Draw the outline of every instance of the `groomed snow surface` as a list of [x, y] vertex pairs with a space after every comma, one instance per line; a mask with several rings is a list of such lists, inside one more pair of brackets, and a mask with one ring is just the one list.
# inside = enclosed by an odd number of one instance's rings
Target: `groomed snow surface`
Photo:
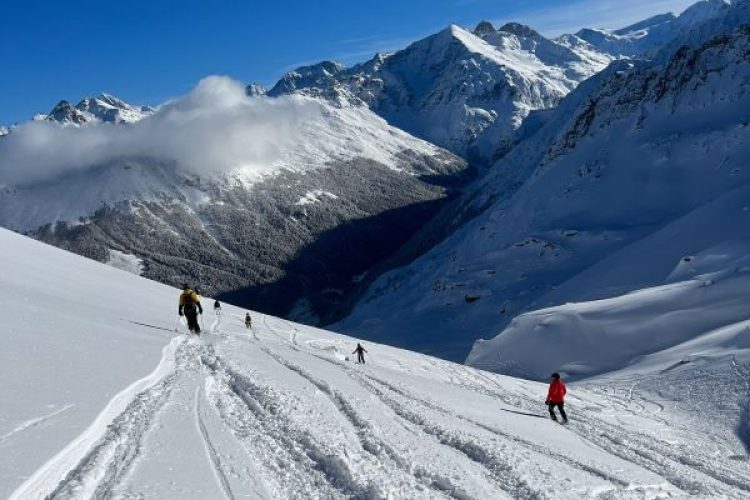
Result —
[[[0, 386], [0, 498], [53, 498], [306, 499], [357, 498], [683, 498], [687, 496], [745, 499], [750, 492], [750, 468], [735, 429], [721, 428], [722, 419], [706, 422], [703, 414], [686, 410], [667, 386], [644, 389], [632, 373], [570, 385], [568, 407], [571, 422], [566, 428], [545, 418], [546, 385], [488, 373], [398, 349], [366, 343], [368, 365], [352, 362], [355, 339], [254, 313], [253, 330], [243, 327], [244, 311], [225, 305], [221, 317], [214, 315], [210, 300], [205, 299], [204, 334], [199, 338], [175, 331], [178, 291], [0, 229], [0, 302], [3, 314], [2, 382]], [[698, 390], [683, 398], [702, 398]]]

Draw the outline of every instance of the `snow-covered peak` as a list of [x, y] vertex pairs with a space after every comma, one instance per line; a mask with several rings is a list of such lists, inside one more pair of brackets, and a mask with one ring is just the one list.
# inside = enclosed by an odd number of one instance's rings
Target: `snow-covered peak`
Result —
[[473, 31], [474, 34], [480, 37], [482, 37], [488, 34], [494, 33], [496, 30], [492, 23], [488, 21], [480, 21], [477, 25]]
[[[703, 0], [697, 2], [686, 9], [678, 18], [681, 27], [693, 26], [703, 22], [708, 21], [726, 12], [733, 4], [728, 0]], [[740, 3], [745, 0], [740, 0], [733, 3]]]
[[95, 120], [113, 123], [133, 123], [138, 121], [154, 111], [153, 108], [142, 106], [133, 106], [118, 98], [106, 93], [103, 93], [96, 96], [83, 99], [76, 107], [81, 112], [89, 115]]
[[625, 27], [612, 31], [613, 34], [620, 36], [624, 36], [639, 37], [648, 34], [649, 30], [659, 26], [667, 24], [676, 20], [677, 16], [672, 13], [667, 13], [665, 14], [660, 14]]
[[4, 126], [0, 126], [0, 137], [4, 136], [10, 133], [10, 129], [9, 128]]
[[[274, 96], [289, 93], [302, 93], [326, 98], [336, 102], [347, 101], [365, 104], [392, 124], [424, 139], [463, 155], [491, 156], [495, 151], [520, 124], [531, 110], [550, 108], [581, 81], [602, 69], [612, 58], [605, 55], [594, 56], [595, 50], [590, 46], [575, 46], [546, 39], [530, 28], [512, 22], [497, 30], [488, 22], [482, 22], [472, 31], [456, 25], [451, 25], [392, 54], [378, 56], [367, 62], [348, 68], [330, 61], [300, 68], [287, 74], [268, 94]], [[482, 142], [482, 148], [472, 147], [480, 135], [494, 123], [494, 128]]]
[[41, 114], [34, 117], [34, 120], [43, 120], [52, 121], [64, 124], [81, 126], [86, 123], [97, 122], [120, 123], [134, 123], [153, 113], [155, 109], [148, 106], [133, 106], [118, 98], [109, 94], [103, 93], [92, 97], [85, 98], [74, 106], [66, 100], [61, 101], [46, 115]]
[[599, 50], [618, 57], [653, 57], [659, 50], [698, 26], [726, 14], [734, 6], [727, 0], [701, 0], [688, 8], [678, 16], [670, 13], [655, 16], [640, 22], [617, 30], [583, 29], [577, 32], [575, 36], [589, 43]]
[[300, 67], [286, 74], [273, 88], [268, 91], [268, 95], [272, 96], [276, 96], [293, 92], [299, 89], [305, 89], [315, 87], [321, 88], [330, 85], [336, 75], [346, 69], [345, 65], [332, 61], [324, 61], [318, 64]]
[[262, 85], [258, 83], [252, 83], [246, 86], [246, 92], [248, 96], [254, 97], [263, 96], [267, 94], [267, 89]]
[[84, 102], [95, 102], [100, 105], [105, 105], [121, 109], [126, 109], [132, 107], [124, 101], [110, 94], [106, 93], [101, 93], [85, 100], [79, 104], [79, 106]]
[[526, 25], [520, 23], [514, 22], [509, 22], [504, 25], [497, 30], [499, 31], [512, 34], [520, 37], [529, 38], [537, 38], [541, 36], [537, 31], [530, 27]]
[[47, 120], [66, 124], [81, 125], [88, 122], [89, 118], [85, 114], [74, 106], [69, 102], [65, 100], [61, 100], [46, 116]]

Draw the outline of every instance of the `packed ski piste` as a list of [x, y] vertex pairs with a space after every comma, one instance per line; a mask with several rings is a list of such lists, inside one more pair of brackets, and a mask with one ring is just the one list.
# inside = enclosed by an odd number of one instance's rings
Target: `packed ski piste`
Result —
[[[493, 374], [424, 355], [370, 343], [216, 302], [207, 312], [195, 288], [174, 289], [1, 230], [3, 263], [0, 296], [4, 309], [2, 412], [0, 443], [0, 496], [12, 498], [236, 498], [278, 499], [385, 498], [747, 498], [750, 493], [750, 471], [741, 428], [749, 374], [741, 362], [728, 380], [706, 371], [694, 376], [682, 364], [664, 372], [616, 373], [563, 383], [564, 373], [553, 373], [548, 384]], [[174, 326], [174, 304], [183, 315]]]

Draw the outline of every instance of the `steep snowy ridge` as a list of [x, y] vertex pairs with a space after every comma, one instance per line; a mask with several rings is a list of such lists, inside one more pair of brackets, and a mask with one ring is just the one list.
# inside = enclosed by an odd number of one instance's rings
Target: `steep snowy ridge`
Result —
[[[678, 16], [671, 14], [658, 15], [627, 27], [616, 30], [584, 29], [576, 33], [573, 37], [587, 42], [601, 52], [617, 57], [647, 57], [652, 56], [666, 45], [673, 47], [672, 51], [682, 43], [689, 42], [684, 37], [686, 33], [726, 14], [731, 8], [730, 0], [701, 0], [691, 6]], [[569, 40], [572, 35], [565, 35]]]
[[[734, 0], [730, 2], [712, 2], [704, 4], [703, 9], [695, 8], [696, 14], [695, 22], [689, 22], [678, 34], [675, 38], [661, 47], [654, 57], [660, 60], [666, 60], [683, 45], [696, 46], [701, 44], [710, 38], [720, 35], [730, 33], [750, 22], [750, 0]], [[701, 10], [710, 12], [712, 6], [717, 10], [713, 15], [701, 17]], [[688, 9], [683, 15], [688, 15], [692, 9]], [[695, 6], [700, 7], [700, 4]]]
[[[331, 60], [299, 68], [285, 75], [268, 93], [273, 96], [291, 93], [303, 93], [340, 102], [358, 102], [366, 105], [393, 125], [481, 164], [488, 164], [503, 156], [515, 144], [514, 133], [531, 111], [552, 108], [579, 83], [597, 73], [617, 58], [654, 57], [666, 46], [667, 57], [683, 43], [694, 44], [722, 31], [709, 32], [708, 26], [729, 15], [746, 0], [701, 0], [677, 16], [670, 14], [659, 15], [618, 30], [585, 29], [550, 40], [529, 27], [518, 23], [509, 23], [497, 29], [489, 22], [480, 22], [472, 32], [454, 25], [392, 54], [378, 54], [371, 61], [348, 68]], [[723, 22], [724, 31], [739, 25]]]
[[[252, 330], [243, 326], [244, 311], [224, 303], [220, 316], [212, 312], [206, 297], [201, 338], [189, 337], [175, 320], [178, 291], [0, 229], [0, 257], [4, 263], [0, 302], [6, 306], [1, 397], [4, 403], [0, 431], [0, 495], [16, 500], [101, 497], [206, 499], [211, 498], [290, 499], [402, 498], [419, 499], [644, 498], [708, 497], [743, 498], [750, 490], [748, 462], [742, 459], [742, 442], [723, 418], [712, 421], [712, 429], [702, 427], [703, 417], [683, 410], [690, 401], [671, 387], [662, 387], [658, 396], [623, 377], [569, 385], [568, 407], [571, 423], [565, 428], [545, 417], [543, 384], [490, 374], [426, 356], [367, 342], [367, 365], [356, 365], [348, 358], [356, 339], [254, 313]], [[694, 392], [693, 404], [703, 404], [702, 394]], [[126, 297], [138, 297], [136, 309]], [[747, 369], [738, 360], [736, 370]]]
[[284, 76], [268, 94], [274, 96], [290, 93], [304, 93], [339, 101], [353, 101], [365, 104], [393, 125], [459, 154], [487, 158], [506, 148], [509, 137], [531, 110], [552, 107], [577, 84], [605, 67], [612, 58], [596, 52], [582, 40], [576, 45], [559, 43], [545, 38], [530, 28], [513, 22], [496, 30], [490, 23], [483, 22], [472, 32], [454, 25], [390, 55], [377, 55], [368, 62], [349, 68], [334, 62], [326, 62], [297, 69]]
[[[732, 35], [719, 36], [696, 49], [684, 48], [664, 66], [622, 63], [586, 92], [572, 94], [538, 131], [496, 165], [475, 193], [469, 193], [469, 201], [492, 201], [490, 208], [420, 259], [405, 268], [389, 272], [372, 285], [351, 316], [337, 326], [348, 332], [457, 359], [475, 338], [494, 338], [518, 313], [565, 302], [606, 297], [661, 283], [680, 259], [731, 239], [744, 223], [745, 211], [728, 208], [711, 241], [704, 241], [689, 229], [683, 239], [665, 238], [659, 241], [665, 250], [656, 254], [631, 252], [629, 261], [613, 261], [599, 267], [591, 267], [636, 243], [750, 181], [746, 163], [750, 141], [747, 110], [748, 32], [745, 28]], [[385, 326], [376, 311], [389, 310], [399, 327]], [[486, 357], [502, 364], [498, 351], [489, 350]], [[579, 274], [589, 279], [565, 286]]]

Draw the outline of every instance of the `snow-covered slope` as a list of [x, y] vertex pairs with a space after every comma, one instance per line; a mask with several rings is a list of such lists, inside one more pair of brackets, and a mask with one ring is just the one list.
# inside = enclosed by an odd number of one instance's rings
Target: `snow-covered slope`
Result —
[[566, 429], [544, 418], [545, 385], [491, 374], [390, 347], [368, 344], [368, 365], [356, 365], [347, 357], [356, 340], [255, 313], [252, 331], [242, 325], [243, 311], [225, 304], [219, 318], [207, 307], [203, 319], [207, 332], [198, 339], [174, 332], [177, 291], [0, 229], [2, 272], [3, 333], [0, 438], [0, 495], [16, 500], [38, 498], [248, 498], [252, 499], [419, 498], [682, 498], [691, 495], [741, 499], [750, 488], [748, 462], [742, 459], [742, 444], [724, 419], [704, 436], [699, 417], [681, 410], [685, 394], [664, 390], [659, 397], [633, 386], [628, 397], [608, 392], [625, 378], [570, 386], [568, 406], [571, 423]]
[[[633, 247], [626, 260], [612, 260], [650, 235], [656, 236], [691, 213], [699, 221], [699, 210], [709, 210], [708, 204], [743, 187], [750, 179], [746, 163], [750, 146], [747, 108], [750, 35], [746, 29], [729, 36], [717, 37], [697, 49], [682, 49], [664, 66], [622, 63], [584, 92], [574, 92], [536, 133], [499, 162], [468, 198], [468, 202], [491, 207], [432, 251], [405, 268], [388, 273], [371, 286], [350, 317], [338, 325], [342, 330], [459, 360], [473, 339], [494, 337], [521, 311], [578, 300], [601, 298], [661, 283], [680, 259], [732, 239], [745, 222], [746, 213], [730, 204], [714, 215], [724, 222], [720, 225], [707, 222], [678, 239], [673, 231], [650, 247]], [[388, 310], [398, 326], [382, 322], [377, 311]], [[711, 239], [700, 236], [710, 229]]]
[[731, 1], [727, 0], [700, 0], [691, 6], [678, 16], [670, 13], [656, 16], [618, 30], [584, 29], [573, 35], [565, 35], [560, 39], [570, 43], [575, 40], [583, 40], [601, 52], [617, 57], [637, 57], [652, 56], [666, 45], [672, 45], [676, 39], [680, 39], [680, 43], [687, 42], [684, 35], [706, 23], [723, 16], [730, 10]]
[[[661, 412], [665, 402], [684, 397], [680, 404], [681, 412], [695, 412], [703, 423], [695, 432], [707, 436], [716, 436], [720, 429], [732, 429], [742, 440], [746, 449], [750, 449], [750, 400], [747, 381], [750, 376], [750, 310], [746, 298], [750, 290], [748, 220], [732, 228], [737, 239], [706, 247], [722, 231], [712, 229], [711, 223], [726, 227], [726, 218], [734, 211], [747, 211], [748, 187], [714, 203], [699, 215], [692, 215], [661, 234], [661, 247], [654, 245], [658, 237], [645, 244], [655, 250], [676, 245], [668, 237], [689, 241], [688, 233], [701, 242], [691, 242], [687, 247], [706, 248], [697, 254], [683, 257], [662, 285], [603, 300], [567, 304], [520, 315], [496, 339], [476, 344], [468, 360], [471, 364], [536, 378], [544, 377], [553, 365], [565, 374], [591, 380], [597, 391], [605, 391]], [[632, 270], [637, 273], [637, 266], [632, 261], [620, 271]], [[737, 460], [748, 460], [743, 453]]]
[[498, 151], [507, 149], [509, 139], [531, 110], [550, 108], [580, 82], [604, 68], [612, 57], [597, 52], [585, 42], [566, 44], [547, 39], [528, 27], [511, 22], [497, 29], [487, 22], [481, 22], [473, 32], [454, 25], [393, 54], [376, 56], [368, 62], [349, 68], [331, 61], [300, 68], [284, 76], [268, 94], [274, 96], [293, 93], [304, 93], [340, 101], [362, 102], [393, 125], [459, 154], [482, 157], [485, 161]]
[[[748, 257], [749, 241], [745, 223], [735, 227], [737, 240], [720, 243], [697, 254], [682, 257], [663, 285], [635, 291], [625, 295], [589, 302], [568, 304], [524, 314], [513, 320], [507, 329], [493, 340], [478, 343], [469, 357], [470, 364], [537, 378], [546, 376], [549, 366], [558, 366], [568, 374], [580, 377], [619, 370], [632, 365], [657, 364], [686, 363], [694, 359], [726, 361], [730, 358], [750, 361], [750, 309], [745, 298], [750, 288]], [[697, 232], [712, 231], [707, 222], [716, 222], [715, 216], [724, 214], [728, 204], [740, 211], [748, 193], [746, 189], [702, 211], [699, 217], [693, 215], [668, 231], [672, 236], [682, 234], [689, 226]], [[660, 244], [665, 245], [667, 234], [662, 234]], [[694, 243], [695, 248], [714, 238], [708, 237], [701, 244]], [[638, 272], [631, 261], [630, 272]], [[651, 237], [651, 245], [658, 239]]]
[[[335, 314], [351, 287], [360, 286], [351, 280], [391, 254], [451, 196], [452, 187], [464, 183], [469, 174], [464, 160], [393, 127], [365, 107], [332, 103], [300, 95], [275, 99], [247, 95], [244, 85], [214, 76], [203, 80], [191, 94], [161, 106], [157, 111], [129, 124], [86, 119], [74, 127], [66, 121], [37, 120], [18, 125], [0, 144], [0, 224], [106, 263], [121, 252], [139, 259], [145, 276], [175, 285], [186, 279], [199, 279], [207, 293], [233, 293], [234, 300], [285, 315], [302, 298], [308, 301], [301, 309], [309, 321], [319, 321], [321, 315]], [[85, 101], [74, 113], [107, 113], [104, 98]], [[297, 203], [319, 191], [332, 194], [304, 206]], [[119, 101], [107, 99], [113, 107]]]

